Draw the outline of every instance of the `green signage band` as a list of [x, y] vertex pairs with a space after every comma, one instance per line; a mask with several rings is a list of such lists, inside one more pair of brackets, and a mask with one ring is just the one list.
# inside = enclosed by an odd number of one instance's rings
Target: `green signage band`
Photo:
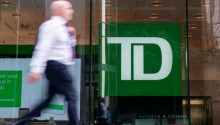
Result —
[[22, 71], [0, 71], [0, 107], [21, 107], [21, 100], [22, 82]]
[[[19, 54], [23, 55], [22, 54], [32, 55], [35, 46], [33, 45], [17, 45], [19, 46], [15, 45], [0, 45], [0, 55], [14, 55], [16, 54], [21, 55]], [[76, 54], [86, 54], [86, 55], [90, 53], [90, 46], [88, 45], [76, 45]], [[98, 53], [97, 51], [98, 49], [98, 45], [92, 45], [92, 50], [93, 54], [97, 54]]]
[[114, 24], [110, 24], [100, 24], [99, 27], [99, 80], [99, 96], [182, 96], [182, 72], [181, 49], [181, 23], [164, 23], [160, 24], [156, 23], [120, 23]]
[[49, 104], [47, 108], [48, 109], [63, 110], [64, 110], [63, 105], [61, 105]]

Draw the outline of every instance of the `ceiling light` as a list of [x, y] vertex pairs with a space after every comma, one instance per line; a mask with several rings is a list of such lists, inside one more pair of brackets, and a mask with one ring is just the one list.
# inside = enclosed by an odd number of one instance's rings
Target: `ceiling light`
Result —
[[37, 35], [34, 33], [29, 33], [28, 36], [31, 37], [35, 37]]
[[157, 1], [153, 1], [155, 2], [152, 2], [152, 6], [154, 7], [158, 7], [162, 6], [162, 2]]
[[106, 15], [106, 18], [113, 18], [113, 15]]
[[196, 24], [192, 24], [188, 27], [191, 29], [197, 29], [198, 27], [198, 25]]
[[208, 7], [211, 6], [211, 3], [207, 2], [202, 2], [202, 6], [204, 7]]
[[15, 13], [11, 15], [13, 16], [11, 17], [16, 18], [20, 18], [22, 16], [19, 14]]
[[0, 41], [0, 44], [5, 44], [7, 42], [3, 41]]
[[[204, 104], [204, 100], [190, 100], [190, 105], [199, 105]], [[182, 104], [185, 105], [189, 104], [188, 103], [188, 101], [186, 100], [182, 100]]]
[[155, 19], [159, 18], [159, 14], [152, 14], [148, 17], [151, 19]]
[[193, 34], [192, 33], [188, 33], [188, 37], [193, 37]]
[[181, 47], [182, 52], [184, 49], [184, 47]]
[[1, 2], [2, 7], [3, 6], [7, 6], [5, 7], [10, 6], [13, 4], [9, 1], [5, 1]]
[[111, 2], [106, 2], [105, 6], [108, 7], [112, 6]]
[[194, 16], [196, 17], [194, 18], [199, 19], [203, 19], [205, 17], [201, 14], [198, 14]]
[[21, 28], [29, 28], [29, 25], [27, 24], [21, 24]]

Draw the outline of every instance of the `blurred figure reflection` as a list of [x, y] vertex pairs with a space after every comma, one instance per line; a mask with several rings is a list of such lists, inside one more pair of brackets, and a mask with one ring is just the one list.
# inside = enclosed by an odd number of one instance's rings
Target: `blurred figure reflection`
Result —
[[105, 102], [105, 98], [100, 98], [100, 100], [98, 112], [98, 119], [99, 125], [108, 125], [110, 122], [111, 117], [110, 113], [107, 109]]

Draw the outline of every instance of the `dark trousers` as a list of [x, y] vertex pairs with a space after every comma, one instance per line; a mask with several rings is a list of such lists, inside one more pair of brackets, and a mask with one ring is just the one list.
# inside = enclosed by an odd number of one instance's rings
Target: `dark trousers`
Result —
[[74, 91], [72, 84], [72, 79], [70, 75], [67, 70], [66, 66], [58, 62], [54, 61], [48, 61], [47, 64], [46, 71], [45, 69], [46, 76], [49, 81], [49, 90], [48, 99], [47, 99], [39, 105], [29, 114], [17, 122], [16, 125], [22, 125], [28, 121], [30, 119], [35, 116], [35, 114], [48, 106], [51, 100], [52, 100], [56, 93], [61, 94], [65, 96], [67, 101], [68, 101], [68, 108], [69, 124], [72, 125], [79, 125], [79, 121], [77, 115], [76, 105], [76, 101], [77, 97]]

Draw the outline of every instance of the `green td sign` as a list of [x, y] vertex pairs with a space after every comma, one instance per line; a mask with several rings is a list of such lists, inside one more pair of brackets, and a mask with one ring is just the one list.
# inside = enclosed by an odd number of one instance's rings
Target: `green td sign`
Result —
[[181, 25], [176, 23], [160, 24], [145, 24], [141, 23], [137, 24], [132, 24], [127, 23], [123, 24], [100, 24], [99, 45], [99, 96], [182, 96], [182, 74], [181, 69], [182, 65], [181, 58]]
[[22, 71], [0, 71], [0, 108], [5, 107], [21, 107], [21, 100], [22, 82]]

